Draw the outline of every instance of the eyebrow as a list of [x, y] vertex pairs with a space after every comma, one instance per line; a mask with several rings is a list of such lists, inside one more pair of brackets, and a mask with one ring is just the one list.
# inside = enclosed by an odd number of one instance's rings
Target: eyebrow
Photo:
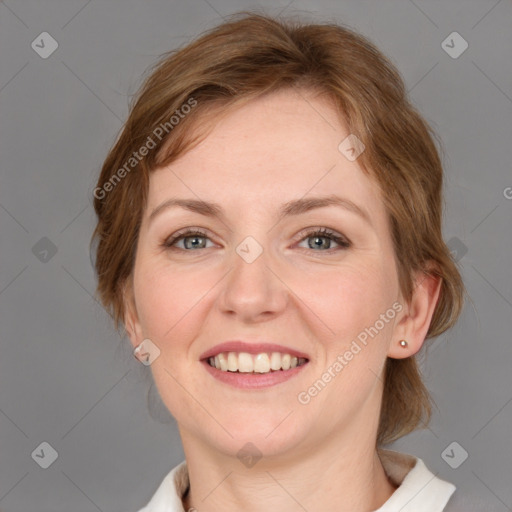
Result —
[[[315, 209], [331, 206], [338, 206], [358, 215], [369, 224], [372, 225], [371, 218], [367, 211], [350, 200], [336, 195], [329, 195], [317, 197], [305, 198], [293, 200], [283, 204], [278, 214], [278, 220], [285, 218], [283, 217], [300, 215]], [[163, 202], [152, 211], [149, 217], [149, 223], [159, 214], [165, 210], [175, 207], [180, 207], [190, 211], [204, 216], [218, 218], [224, 217], [223, 210], [219, 204], [202, 200], [192, 199], [184, 199], [172, 198]]]

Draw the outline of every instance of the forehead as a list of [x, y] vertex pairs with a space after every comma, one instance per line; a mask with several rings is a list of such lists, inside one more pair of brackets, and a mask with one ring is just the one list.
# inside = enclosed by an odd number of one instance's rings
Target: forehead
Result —
[[284, 202], [303, 197], [333, 194], [340, 195], [365, 206], [371, 215], [378, 217], [385, 213], [377, 184], [363, 172], [356, 160], [350, 162], [337, 147], [350, 133], [343, 118], [328, 99], [307, 91], [287, 89], [261, 97], [231, 111], [216, 122], [206, 138], [198, 145], [167, 166], [156, 170], [151, 175], [146, 216], [158, 205], [170, 197], [183, 197], [214, 201], [238, 212], [253, 203], [266, 210], [273, 211]]

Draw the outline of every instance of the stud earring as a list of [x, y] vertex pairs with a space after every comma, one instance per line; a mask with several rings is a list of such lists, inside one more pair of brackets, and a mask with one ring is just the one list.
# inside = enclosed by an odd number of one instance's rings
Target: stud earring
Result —
[[408, 346], [408, 342], [405, 340], [401, 340], [399, 343], [402, 348], [407, 348]]

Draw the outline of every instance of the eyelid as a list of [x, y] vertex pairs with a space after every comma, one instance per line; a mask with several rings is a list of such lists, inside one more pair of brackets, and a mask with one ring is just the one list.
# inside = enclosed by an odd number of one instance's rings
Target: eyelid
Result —
[[[311, 226], [301, 230], [296, 236], [296, 244], [301, 242], [310, 237], [325, 237], [338, 244], [339, 248], [334, 250], [334, 252], [343, 249], [347, 249], [352, 246], [352, 242], [344, 235], [333, 229], [323, 226]], [[177, 231], [165, 239], [160, 245], [167, 249], [176, 249], [175, 244], [185, 238], [196, 236], [204, 237], [214, 243], [207, 230], [195, 227], [187, 227]], [[314, 251], [311, 249], [300, 248], [308, 251], [324, 253], [332, 253], [333, 249], [322, 251]], [[179, 248], [177, 250], [185, 252], [195, 252]]]
[[204, 237], [210, 240], [212, 238], [208, 232], [208, 231], [202, 228], [190, 227], [186, 227], [188, 228], [183, 228], [175, 232], [169, 236], [165, 238], [161, 245], [166, 248], [173, 248], [173, 244], [174, 244], [184, 238], [190, 237], [196, 235]]
[[320, 233], [324, 236], [330, 236], [337, 237], [344, 240], [348, 243], [351, 243], [349, 239], [345, 235], [338, 231], [330, 228], [326, 226], [311, 226], [301, 230], [297, 235], [298, 240], [301, 241], [304, 237], [312, 236], [316, 233]]
[[333, 241], [340, 247], [323, 251], [314, 251], [311, 249], [305, 249], [310, 252], [316, 252], [330, 254], [334, 252], [352, 247], [352, 242], [343, 234], [333, 229], [323, 226], [319, 226], [315, 227], [311, 227], [305, 228], [299, 232], [297, 236], [298, 240], [297, 243], [300, 243], [310, 237], [324, 237]]

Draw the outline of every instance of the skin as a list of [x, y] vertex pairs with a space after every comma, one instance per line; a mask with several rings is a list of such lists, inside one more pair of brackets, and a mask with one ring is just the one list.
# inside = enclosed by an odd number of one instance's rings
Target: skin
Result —
[[[441, 286], [438, 279], [419, 275], [412, 300], [405, 304], [400, 291], [388, 220], [378, 186], [362, 171], [357, 161], [349, 161], [337, 148], [350, 133], [328, 100], [309, 91], [284, 90], [250, 102], [220, 119], [208, 136], [198, 145], [167, 167], [155, 170], [150, 179], [147, 209], [143, 215], [133, 275], [127, 286], [125, 324], [134, 347], [148, 337], [162, 351], [151, 367], [161, 398], [177, 421], [187, 462], [191, 485], [183, 504], [203, 512], [216, 511], [309, 510], [366, 512], [378, 509], [397, 488], [387, 478], [375, 448], [383, 384], [383, 368], [387, 357], [403, 358], [416, 354], [424, 341]], [[250, 391], [233, 388], [213, 378], [198, 360], [201, 353], [218, 343], [235, 339], [275, 342], [308, 353], [310, 361], [297, 376], [274, 387]], [[332, 365], [366, 327], [372, 326], [397, 301], [404, 307], [306, 406], [296, 400], [299, 393], [306, 390]], [[368, 213], [371, 224], [355, 213], [334, 205], [278, 220], [276, 214], [283, 203], [296, 199], [334, 194], [350, 199]], [[149, 222], [152, 210], [170, 197], [201, 199], [218, 203], [225, 210], [222, 221], [179, 208], [166, 209]], [[189, 227], [207, 231], [207, 237], [195, 241], [206, 248], [185, 248], [186, 239], [176, 242], [174, 251], [160, 245], [176, 231]], [[253, 263], [247, 263], [235, 250], [246, 236], [252, 236], [264, 250]], [[324, 227], [349, 239], [349, 249], [325, 238], [317, 239], [302, 232]], [[236, 454], [248, 441], [263, 455], [253, 467], [243, 465]], [[403, 338], [409, 342], [405, 350], [397, 343]], [[194, 235], [187, 240], [192, 247]]]

